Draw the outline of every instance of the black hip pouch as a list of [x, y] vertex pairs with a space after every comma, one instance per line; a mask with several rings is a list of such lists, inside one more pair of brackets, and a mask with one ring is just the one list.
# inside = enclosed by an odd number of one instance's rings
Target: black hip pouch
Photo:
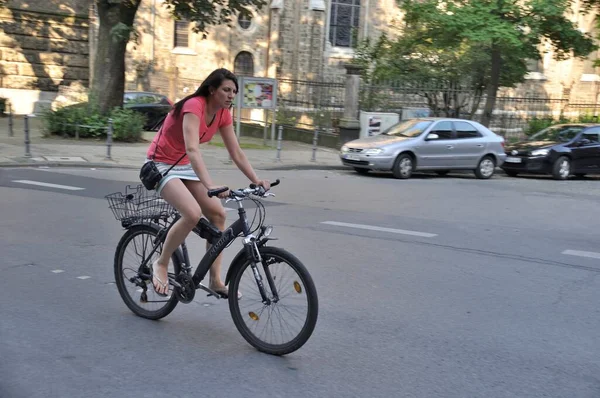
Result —
[[148, 161], [142, 166], [140, 172], [139, 177], [142, 183], [147, 190], [152, 190], [156, 189], [163, 177], [162, 173], [158, 169], [154, 161]]

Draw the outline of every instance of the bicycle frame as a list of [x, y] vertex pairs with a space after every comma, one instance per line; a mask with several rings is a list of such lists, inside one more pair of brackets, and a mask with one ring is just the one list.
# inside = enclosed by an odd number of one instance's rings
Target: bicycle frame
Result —
[[[209, 248], [200, 261], [192, 277], [195, 286], [198, 287], [210, 269], [210, 268], [216, 259], [228, 245], [238, 237], [242, 233], [245, 238], [251, 234], [247, 222], [246, 213], [243, 207], [239, 207], [238, 212], [239, 218], [223, 231], [219, 239]], [[184, 257], [186, 264], [190, 264], [189, 256], [187, 255], [187, 247], [184, 251]], [[194, 228], [194, 233], [199, 236], [200, 236], [198, 228]]]
[[[248, 255], [256, 261], [252, 266], [260, 293], [264, 302], [271, 302], [266, 293], [262, 280], [256, 268], [255, 264], [261, 261], [260, 255], [257, 248], [256, 239], [252, 235], [247, 220], [246, 212], [240, 200], [238, 202], [238, 219], [225, 229], [220, 235], [218, 239], [207, 251], [200, 261], [196, 270], [192, 276], [193, 283], [196, 289], [200, 288], [202, 282], [214, 262], [224, 249], [242, 233], [244, 237], [244, 247]], [[148, 261], [156, 251], [160, 244], [164, 242], [164, 238], [170, 229], [181, 216], [177, 215], [167, 228], [161, 231], [151, 251], [146, 257], [140, 266], [140, 270], [146, 265]], [[183, 270], [188, 273], [191, 269], [191, 263], [186, 245], [185, 241], [180, 245], [184, 259]], [[275, 301], [278, 301], [278, 293], [269, 270], [265, 267], [266, 278], [270, 287]], [[199, 223], [192, 231], [197, 235], [202, 238], [202, 227]]]

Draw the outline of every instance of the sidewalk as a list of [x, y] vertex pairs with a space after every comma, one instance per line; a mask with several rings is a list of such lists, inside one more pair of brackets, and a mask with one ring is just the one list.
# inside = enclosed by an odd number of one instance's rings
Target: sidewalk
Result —
[[[41, 118], [29, 117], [30, 144], [29, 145], [31, 157], [26, 157], [24, 118], [13, 118], [13, 137], [9, 137], [9, 118], [0, 118], [0, 167], [39, 166], [58, 166], [112, 168], [126, 168], [139, 169], [144, 161], [149, 144], [156, 132], [143, 132], [144, 143], [113, 143], [110, 150], [111, 158], [107, 159], [107, 146], [105, 141], [85, 139], [77, 140], [43, 136]], [[240, 141], [250, 162], [255, 169], [289, 170], [298, 169], [344, 169], [335, 149], [318, 147], [316, 153], [316, 161], [311, 161], [313, 154], [312, 145], [289, 141], [282, 141], [282, 148], [280, 154], [280, 161], [276, 161], [277, 155], [276, 142], [274, 147], [270, 147], [270, 140], [267, 141], [267, 147], [263, 146], [263, 139], [241, 136]], [[236, 167], [229, 159], [228, 154], [217, 134], [211, 143], [202, 145], [202, 154], [209, 169], [227, 169]]]

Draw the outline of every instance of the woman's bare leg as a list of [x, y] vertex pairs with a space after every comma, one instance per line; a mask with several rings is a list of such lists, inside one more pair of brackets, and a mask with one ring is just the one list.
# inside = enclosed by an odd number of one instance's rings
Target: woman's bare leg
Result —
[[[183, 242], [195, 226], [202, 215], [200, 206], [194, 197], [180, 179], [173, 179], [167, 182], [160, 195], [181, 214], [181, 218], [173, 225], [167, 234], [163, 247], [162, 252], [158, 260], [157, 277], [166, 284], [168, 280], [168, 267], [169, 261], [173, 253]], [[154, 281], [153, 282], [158, 293], [166, 294], [168, 291], [168, 283], [166, 287]]]
[[[217, 197], [208, 198], [206, 186], [197, 181], [185, 180], [184, 183], [196, 200], [206, 218], [221, 231], [225, 230], [226, 213], [221, 201]], [[209, 287], [212, 289], [222, 290], [225, 286], [221, 279], [221, 271], [222, 253], [216, 259], [210, 269], [210, 278]], [[207, 241], [207, 251], [210, 245]]]

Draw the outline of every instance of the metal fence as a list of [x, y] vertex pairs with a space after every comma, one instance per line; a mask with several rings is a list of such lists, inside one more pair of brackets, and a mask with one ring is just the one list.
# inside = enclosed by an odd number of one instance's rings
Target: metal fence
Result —
[[[471, 119], [481, 121], [486, 100], [485, 92], [453, 85], [435, 84], [421, 84], [405, 82], [381, 82], [371, 83], [363, 81], [360, 90], [359, 109], [366, 111], [393, 112], [406, 115], [406, 111], [417, 108], [431, 116], [456, 117]], [[522, 138], [534, 122], [541, 120], [569, 120], [573, 121], [582, 120], [592, 120], [600, 112], [600, 103], [575, 101], [568, 98], [556, 98], [545, 96], [515, 96], [500, 92], [497, 97], [490, 124], [492, 130], [507, 137]]]
[[[286, 79], [278, 79], [278, 91], [277, 95], [278, 107], [277, 120], [284, 124], [294, 124], [300, 127], [312, 128], [318, 126], [329, 128], [337, 126], [337, 122], [344, 112], [345, 90], [345, 75], [328, 77], [322, 81]], [[128, 82], [126, 88], [130, 90], [140, 90], [151, 91], [166, 95], [173, 100], [178, 100], [194, 92], [201, 83], [199, 79], [184, 78], [173, 72], [164, 72], [151, 74], [134, 82]]]
[[[362, 80], [360, 86], [359, 109], [365, 111], [394, 112], [404, 116], [427, 114], [433, 116], [455, 117], [466, 118], [481, 121], [486, 100], [485, 92], [446, 83], [425, 83], [406, 81], [385, 81], [371, 82]], [[321, 128], [336, 130], [339, 119], [343, 116], [346, 92], [346, 75], [334, 75], [318, 80], [278, 79], [278, 108], [276, 118], [277, 124], [292, 125], [306, 129]], [[568, 98], [558, 98], [538, 96], [516, 96], [507, 94], [500, 91], [493, 112], [490, 127], [494, 131], [507, 137], [522, 137], [534, 121], [541, 119], [566, 120], [577, 120], [585, 116], [588, 120], [600, 111], [600, 103], [576, 101]], [[191, 93], [201, 84], [200, 80], [181, 77], [176, 73], [149, 74], [143, 82], [144, 89], [158, 92], [167, 95], [174, 100], [182, 98]], [[131, 89], [140, 89], [140, 84], [129, 83]]]
[[345, 94], [346, 90], [344, 75], [323, 81], [318, 81], [283, 79], [278, 79], [278, 96], [279, 118], [284, 123], [307, 127], [319, 126], [329, 128], [336, 127], [339, 119], [344, 113]]

